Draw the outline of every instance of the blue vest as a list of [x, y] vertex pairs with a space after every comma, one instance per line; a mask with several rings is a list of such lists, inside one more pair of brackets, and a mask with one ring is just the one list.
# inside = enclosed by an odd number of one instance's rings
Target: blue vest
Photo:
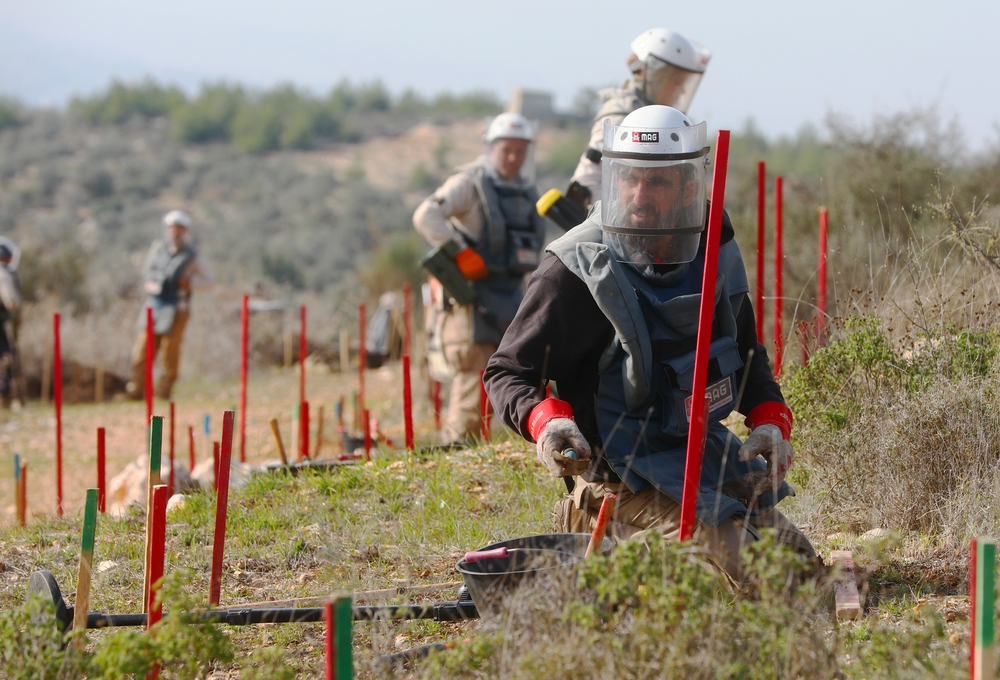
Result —
[[486, 312], [476, 310], [473, 321], [473, 342], [499, 345], [503, 334], [511, 322], [523, 297], [523, 275], [533, 272], [538, 266], [545, 237], [545, 222], [536, 212], [537, 190], [533, 185], [503, 182], [494, 178], [484, 157], [462, 168], [474, 185], [483, 210], [483, 236], [472, 247], [482, 256], [491, 273], [487, 278], [474, 282], [473, 286], [477, 293], [477, 306]]
[[[695, 348], [704, 264], [704, 255], [666, 275], [640, 274], [633, 268], [618, 262], [602, 242], [598, 207], [584, 223], [550, 245], [548, 250], [584, 281], [615, 330], [615, 336], [601, 358], [595, 408], [604, 459], [634, 494], [651, 486], [680, 503], [682, 499]], [[721, 246], [708, 379], [710, 414], [696, 512], [698, 519], [714, 527], [733, 515], [748, 513], [747, 507], [736, 497], [750, 498], [739, 481], [752, 470], [765, 470], [766, 464], [760, 457], [745, 463], [737, 457], [742, 442], [720, 422], [736, 408], [739, 388], [734, 375], [742, 366], [736, 339], [736, 305], [744, 298], [748, 285], [742, 257], [734, 239]], [[793, 491], [784, 483], [775, 495], [770, 489], [756, 499], [752, 512], [768, 509]]]

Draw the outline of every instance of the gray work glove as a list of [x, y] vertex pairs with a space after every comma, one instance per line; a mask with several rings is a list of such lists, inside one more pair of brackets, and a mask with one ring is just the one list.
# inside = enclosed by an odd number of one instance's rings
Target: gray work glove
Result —
[[[590, 446], [573, 420], [566, 418], [553, 418], [547, 422], [543, 431], [537, 439], [536, 451], [539, 462], [552, 474], [557, 477], [578, 476], [588, 469], [591, 452]], [[566, 455], [571, 451], [575, 452], [576, 458]]]
[[792, 463], [794, 453], [791, 444], [784, 439], [780, 429], [776, 425], [766, 424], [755, 428], [739, 450], [739, 458], [743, 461], [750, 461], [760, 455], [767, 461], [767, 469], [763, 471], [753, 471], [744, 476], [743, 483], [757, 496], [770, 489], [777, 490], [784, 482], [785, 476]]

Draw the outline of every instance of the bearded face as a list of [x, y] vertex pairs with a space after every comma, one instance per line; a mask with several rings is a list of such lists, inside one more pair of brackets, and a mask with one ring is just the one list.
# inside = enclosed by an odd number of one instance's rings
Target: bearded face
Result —
[[699, 236], [688, 233], [672, 234], [662, 232], [691, 227], [690, 208], [697, 198], [699, 185], [696, 180], [686, 180], [682, 166], [640, 167], [620, 165], [614, 178], [615, 188], [613, 198], [607, 207], [609, 224], [621, 229], [644, 231], [649, 230], [649, 234], [637, 233], [615, 233], [614, 238], [623, 252], [629, 255], [628, 261], [652, 264], [687, 261], [691, 243], [697, 244]]

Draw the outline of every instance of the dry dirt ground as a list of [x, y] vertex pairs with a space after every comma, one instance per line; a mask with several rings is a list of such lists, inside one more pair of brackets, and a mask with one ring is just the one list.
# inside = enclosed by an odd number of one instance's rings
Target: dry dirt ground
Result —
[[[86, 488], [96, 486], [96, 428], [106, 428], [107, 480], [148, 450], [144, 402], [120, 401], [102, 404], [64, 405], [63, 410], [63, 479], [64, 513], [81, 514]], [[0, 425], [0, 521], [14, 522], [13, 456], [17, 452], [28, 464], [28, 517], [56, 513], [56, 434], [54, 405], [34, 401], [17, 411], [3, 412]], [[248, 382], [246, 442], [246, 462], [256, 464], [279, 458], [268, 422], [277, 417], [286, 449], [290, 448], [292, 408], [298, 397], [299, 373], [296, 369], [266, 369], [251, 373]], [[209, 441], [202, 432], [204, 415], [210, 416], [211, 439], [220, 440], [223, 411], [238, 408], [239, 384], [203, 381], [183, 374], [175, 389], [176, 439], [175, 456], [186, 468], [189, 454], [187, 427], [195, 427], [195, 455], [199, 462], [212, 454]], [[350, 425], [353, 409], [350, 405], [352, 391], [359, 389], [356, 365], [350, 373], [332, 373], [320, 365], [307, 371], [307, 398], [310, 403], [311, 447], [315, 447], [319, 406], [324, 412], [322, 456], [341, 452], [335, 439], [335, 404], [342, 396], [345, 400], [345, 417]], [[380, 369], [366, 372], [367, 403], [385, 434], [401, 443], [403, 439], [402, 390], [402, 370], [398, 361]], [[433, 440], [433, 412], [425, 375], [413, 371], [414, 411], [417, 442]], [[168, 402], [156, 400], [154, 414], [168, 416]], [[168, 458], [168, 441], [165, 423], [163, 460]], [[234, 460], [238, 456], [239, 422], [234, 443]]]

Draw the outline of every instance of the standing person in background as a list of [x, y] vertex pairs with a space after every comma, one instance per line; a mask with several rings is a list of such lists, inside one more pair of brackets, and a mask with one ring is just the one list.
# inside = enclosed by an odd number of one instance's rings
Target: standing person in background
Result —
[[154, 321], [154, 355], [163, 348], [163, 372], [156, 390], [156, 396], [168, 400], [177, 377], [183, 333], [189, 318], [192, 290], [209, 286], [215, 281], [208, 266], [189, 242], [192, 219], [182, 210], [172, 210], [163, 217], [164, 237], [154, 241], [148, 251], [143, 270], [143, 289], [148, 297], [139, 321], [140, 331], [132, 352], [132, 378], [126, 387], [129, 398], [141, 399], [144, 395], [146, 347], [146, 308], [152, 308]]
[[[21, 304], [21, 299], [16, 271], [19, 252], [16, 245], [8, 239], [1, 239], [0, 244], [0, 404], [5, 410], [11, 406], [16, 346], [15, 340]], [[10, 330], [8, 333], [7, 322], [10, 322]]]
[[632, 73], [632, 77], [619, 88], [609, 88], [598, 92], [603, 103], [594, 119], [590, 141], [576, 168], [566, 195], [589, 209], [592, 202], [601, 196], [601, 164], [605, 118], [613, 125], [620, 125], [625, 116], [641, 107], [653, 104], [665, 105], [686, 113], [690, 106], [711, 57], [711, 52], [702, 45], [668, 29], [657, 28], [646, 31], [631, 42], [631, 51], [626, 62]]
[[545, 235], [545, 222], [534, 209], [538, 196], [534, 183], [530, 150], [536, 134], [533, 125], [520, 114], [504, 113], [490, 121], [485, 137], [487, 154], [462, 167], [418, 207], [413, 218], [415, 229], [434, 247], [453, 241], [460, 249], [454, 263], [477, 292], [474, 303], [459, 306], [433, 278], [431, 284], [438, 319], [431, 344], [439, 343], [452, 378], [451, 394], [443, 429], [443, 444], [459, 444], [478, 435], [480, 422], [480, 375], [517, 310], [523, 296], [525, 275], [537, 269]]

